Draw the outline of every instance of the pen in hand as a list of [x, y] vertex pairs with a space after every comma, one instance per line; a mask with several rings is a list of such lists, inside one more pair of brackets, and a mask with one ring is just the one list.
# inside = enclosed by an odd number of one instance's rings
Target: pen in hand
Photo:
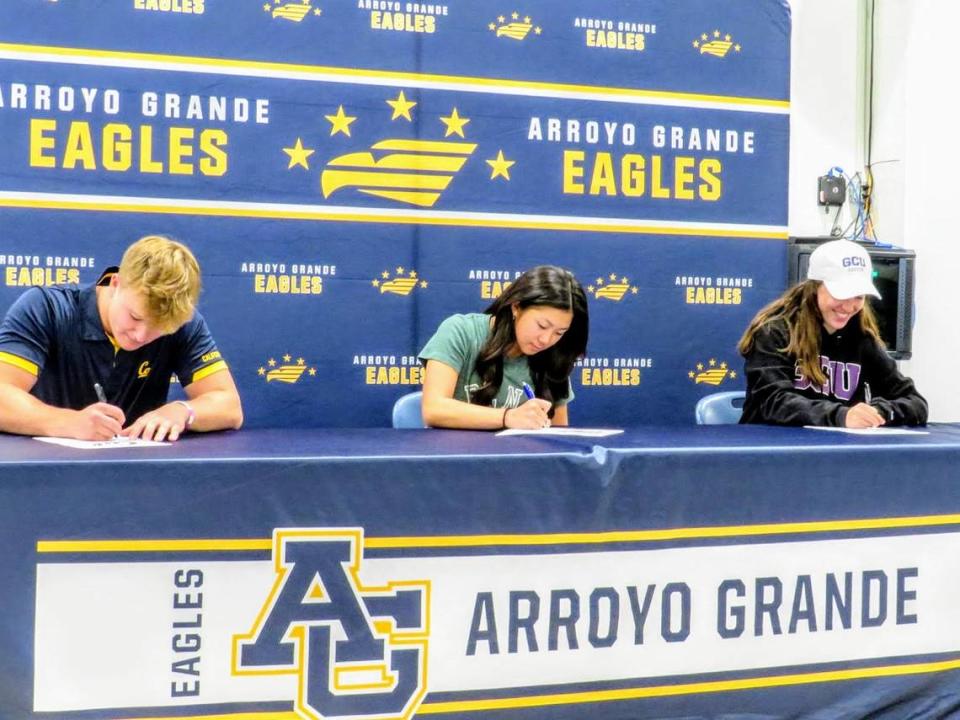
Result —
[[535, 395], [528, 383], [524, 382], [522, 385], [522, 388], [526, 397], [529, 399], [535, 399]]
[[[94, 388], [97, 398], [99, 402], [105, 404], [109, 404], [102, 386], [99, 382], [94, 382]], [[115, 435], [114, 438], [120, 437]]]
[[872, 400], [872, 396], [869, 383], [864, 382], [864, 391], [865, 403], [869, 405]]

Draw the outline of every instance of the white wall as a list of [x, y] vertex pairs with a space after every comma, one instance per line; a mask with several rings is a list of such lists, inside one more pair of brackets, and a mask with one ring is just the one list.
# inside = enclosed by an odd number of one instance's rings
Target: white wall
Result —
[[960, 420], [960, 377], [954, 367], [960, 358], [960, 333], [955, 314], [960, 264], [960, 242], [955, 227], [958, 198], [954, 194], [957, 168], [960, 164], [955, 97], [958, 62], [953, 47], [960, 18], [960, 5], [948, 0], [885, 0], [883, 4], [899, 6], [907, 21], [891, 29], [887, 41], [889, 55], [901, 55], [904, 77], [902, 97], [893, 99], [904, 113], [904, 183], [903, 192], [904, 242], [918, 252], [918, 324], [915, 330], [913, 359], [904, 365], [930, 401], [933, 420]]
[[[861, 163], [858, 128], [860, 107], [858, 97], [858, 3], [854, 0], [793, 0], [791, 4], [792, 26], [790, 174], [789, 201], [789, 228], [792, 236], [828, 236], [835, 211], [825, 214], [823, 208], [817, 206], [817, 178], [838, 165], [851, 175]], [[844, 228], [849, 221], [845, 207], [841, 218]]]
[[[917, 322], [913, 336], [913, 359], [900, 365], [930, 402], [931, 421], [960, 421], [960, 374], [954, 370], [955, 360], [960, 360], [960, 331], [953, 318], [953, 289], [960, 285], [960, 239], [954, 239], [952, 183], [960, 161], [960, 125], [953, 112], [958, 62], [954, 55], [955, 29], [960, 26], [960, 4], [949, 0], [876, 0], [875, 14], [873, 150], [874, 172], [874, 215], [878, 240], [913, 248], [917, 253]], [[866, 0], [793, 0], [789, 223], [791, 235], [826, 235], [830, 225], [816, 205], [815, 178], [833, 165], [840, 165], [849, 173], [863, 168], [861, 98], [864, 84], [861, 74], [861, 16]]]

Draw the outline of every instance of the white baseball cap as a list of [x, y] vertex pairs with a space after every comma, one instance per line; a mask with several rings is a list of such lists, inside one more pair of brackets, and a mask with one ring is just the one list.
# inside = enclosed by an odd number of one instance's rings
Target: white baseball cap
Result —
[[807, 279], [822, 281], [831, 295], [839, 301], [860, 296], [871, 295], [879, 299], [881, 296], [872, 282], [872, 264], [869, 255], [863, 246], [848, 240], [835, 240], [820, 245], [810, 256]]

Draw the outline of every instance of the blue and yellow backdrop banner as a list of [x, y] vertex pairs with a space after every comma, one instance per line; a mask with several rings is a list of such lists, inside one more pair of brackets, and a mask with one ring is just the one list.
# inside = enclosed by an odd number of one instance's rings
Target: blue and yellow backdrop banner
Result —
[[393, 400], [423, 381], [416, 354], [443, 317], [481, 310], [523, 270], [541, 262], [571, 268], [590, 292], [591, 353], [574, 375], [574, 421], [587, 424], [690, 423], [694, 402], [706, 392], [743, 387], [735, 342], [750, 316], [784, 287], [789, 121], [789, 10], [784, 2], [638, 2], [417, 3], [392, 0], [321, 1], [249, 0], [8, 0], [0, 15], [0, 310], [31, 285], [92, 282], [136, 237], [165, 233], [193, 247], [206, 279], [201, 306], [241, 388], [249, 426], [386, 425]]

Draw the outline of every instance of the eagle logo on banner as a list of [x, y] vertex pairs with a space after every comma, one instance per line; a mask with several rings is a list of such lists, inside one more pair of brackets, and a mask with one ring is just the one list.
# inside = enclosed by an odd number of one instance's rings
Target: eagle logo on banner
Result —
[[702, 362], [697, 363], [696, 370], [692, 370], [688, 372], [688, 378], [692, 380], [697, 384], [706, 384], [714, 386], [718, 386], [728, 379], [735, 379], [737, 375], [736, 371], [729, 370], [727, 362], [720, 362], [719, 365], [715, 358], [711, 358], [706, 364]]
[[318, 8], [314, 8], [311, 4], [310, 0], [294, 0], [286, 2], [282, 0], [274, 0], [274, 6], [268, 2], [263, 4], [263, 11], [270, 13], [272, 19], [282, 19], [297, 23], [302, 22], [307, 15], [312, 11], [314, 15], [319, 16], [322, 11]]
[[699, 38], [693, 40], [692, 46], [699, 51], [699, 55], [709, 55], [720, 58], [725, 58], [731, 48], [738, 54], [741, 50], [741, 45], [735, 42], [729, 33], [723, 34], [718, 30], [715, 30], [711, 33], [702, 33]]
[[270, 358], [265, 366], [260, 366], [257, 371], [259, 376], [265, 378], [267, 383], [276, 381], [286, 384], [296, 384], [306, 372], [309, 377], [315, 377], [317, 373], [316, 367], [309, 367], [303, 357], [299, 357], [294, 364], [291, 354], [286, 354], [282, 356], [283, 363], [278, 363], [275, 358]]
[[371, 285], [379, 290], [380, 294], [388, 293], [406, 297], [417, 287], [424, 289], [428, 287], [428, 281], [419, 277], [417, 271], [412, 269], [408, 271], [401, 267], [396, 267], [396, 276], [391, 279], [389, 270], [385, 270], [381, 273], [380, 278], [376, 278], [371, 281]]
[[593, 295], [595, 299], [604, 299], [616, 302], [620, 302], [628, 292], [633, 295], [638, 295], [638, 287], [629, 283], [629, 278], [622, 276], [618, 277], [616, 273], [611, 273], [607, 282], [603, 277], [598, 277], [595, 282], [587, 287], [588, 292]]
[[[349, 190], [418, 208], [433, 208], [476, 151], [479, 144], [467, 140], [467, 127], [472, 121], [454, 105], [447, 115], [441, 115], [437, 118], [444, 129], [442, 137], [438, 129], [434, 138], [410, 138], [391, 131], [391, 137], [376, 139], [366, 148], [337, 155], [324, 162], [320, 175], [320, 191], [325, 199]], [[363, 124], [363, 120], [341, 102], [333, 113], [323, 115], [329, 125], [329, 138], [340, 137], [352, 139], [356, 123]], [[499, 184], [511, 182], [511, 169], [518, 162], [506, 156], [502, 148], [490, 148], [488, 153], [494, 156], [483, 159], [490, 169], [489, 181]], [[287, 156], [287, 170], [311, 170], [311, 158], [318, 150], [304, 144], [304, 137], [296, 137], [283, 151]], [[413, 109], [420, 103], [407, 99], [405, 91], [399, 90], [396, 97], [384, 101], [391, 108], [390, 122], [414, 123]]]
[[474, 143], [403, 139], [388, 139], [374, 143], [368, 151], [345, 154], [330, 160], [321, 175], [321, 188], [325, 199], [344, 187], [356, 187], [359, 192], [422, 207], [432, 207], [476, 148]]
[[519, 12], [513, 12], [508, 20], [503, 14], [498, 16], [496, 22], [489, 22], [488, 29], [494, 32], [497, 38], [506, 38], [518, 41], [525, 40], [532, 29], [535, 35], [542, 34], [542, 28], [534, 25], [530, 16], [524, 16], [521, 20]]

